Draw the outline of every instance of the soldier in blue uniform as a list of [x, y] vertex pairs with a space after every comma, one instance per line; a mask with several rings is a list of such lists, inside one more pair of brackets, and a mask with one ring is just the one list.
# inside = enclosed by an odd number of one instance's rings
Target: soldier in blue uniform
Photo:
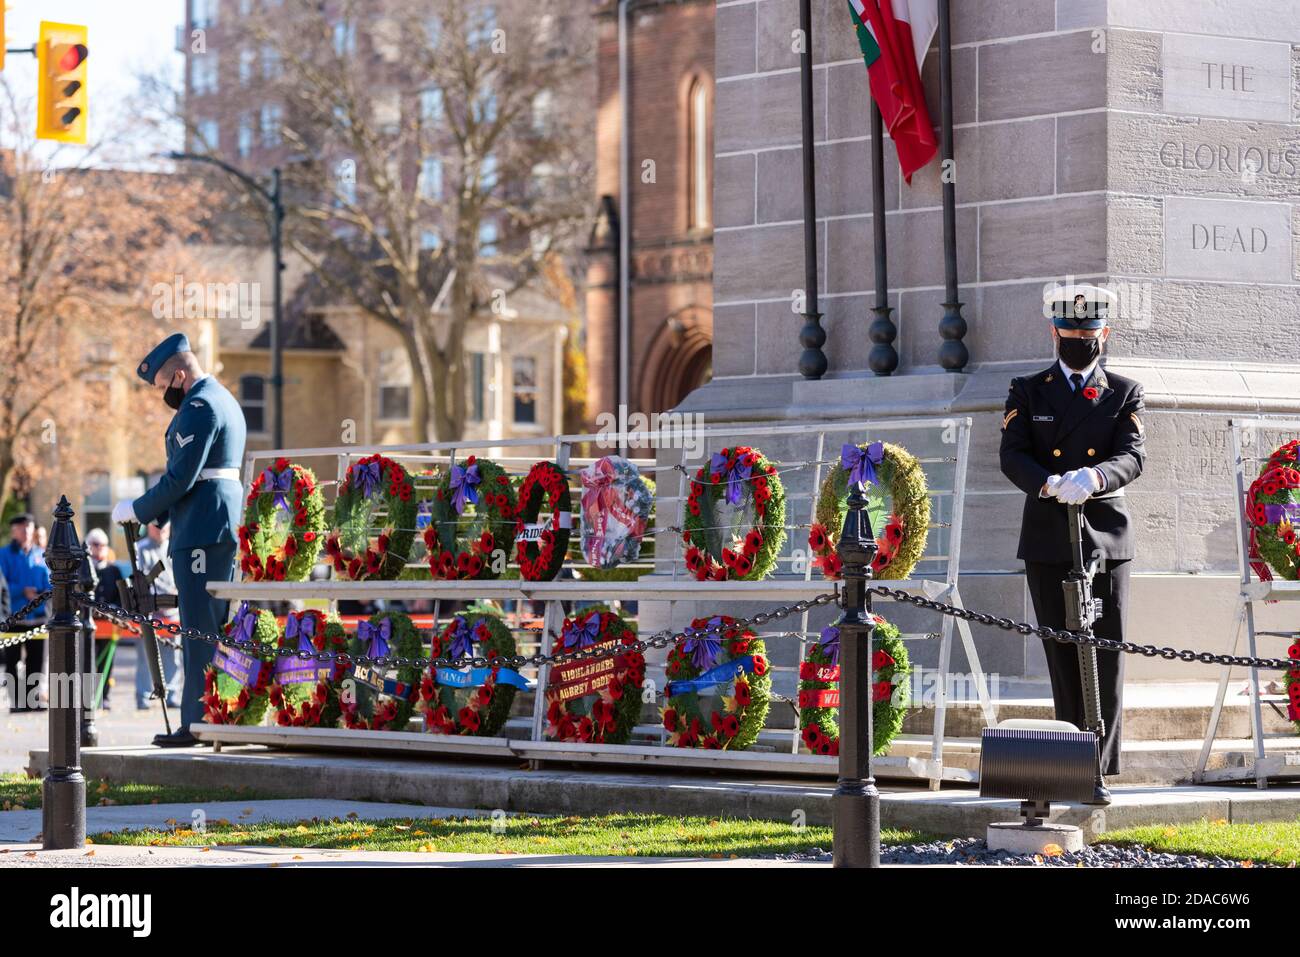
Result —
[[[246, 426], [241, 408], [228, 390], [201, 369], [186, 336], [176, 332], [157, 346], [136, 369], [139, 377], [162, 392], [164, 402], [176, 411], [165, 435], [167, 468], [161, 480], [137, 499], [118, 502], [112, 516], [114, 522], [171, 524], [170, 549], [182, 626], [208, 633], [218, 633], [227, 616], [227, 603], [213, 599], [206, 590], [207, 582], [232, 580], [242, 493], [239, 468], [244, 453]], [[197, 743], [188, 726], [203, 719], [204, 674], [215, 648], [207, 642], [186, 639], [183, 644], [184, 685], [181, 702], [181, 726], [171, 735], [158, 735], [153, 742], [161, 747], [186, 747]]]
[[[1099, 361], [1107, 337], [1111, 293], [1094, 286], [1058, 286], [1046, 296], [1057, 360], [1048, 369], [1012, 381], [1003, 416], [1000, 456], [1002, 472], [1026, 494], [1018, 551], [1039, 625], [1066, 627], [1063, 582], [1072, 567], [1066, 504], [1083, 505], [1084, 561], [1100, 555], [1103, 567], [1094, 580], [1094, 596], [1102, 600], [1102, 615], [1095, 623], [1095, 635], [1123, 641], [1128, 598], [1130, 564], [1136, 553], [1123, 489], [1141, 474], [1145, 461], [1143, 388], [1138, 382], [1104, 370]], [[1123, 653], [1101, 650], [1097, 651], [1102, 718], [1106, 728], [1101, 743], [1101, 773], [1112, 776], [1120, 771]], [[1057, 718], [1084, 727], [1084, 711], [1076, 645], [1043, 639]], [[1092, 803], [1109, 803], [1109, 791], [1100, 785]]]

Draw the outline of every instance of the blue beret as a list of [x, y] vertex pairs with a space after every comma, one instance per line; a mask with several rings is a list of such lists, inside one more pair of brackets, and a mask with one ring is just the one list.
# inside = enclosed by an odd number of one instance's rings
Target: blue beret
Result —
[[186, 335], [182, 333], [174, 333], [166, 338], [153, 349], [138, 366], [137, 373], [142, 380], [151, 385], [157, 372], [167, 360], [178, 353], [191, 351], [190, 344]]

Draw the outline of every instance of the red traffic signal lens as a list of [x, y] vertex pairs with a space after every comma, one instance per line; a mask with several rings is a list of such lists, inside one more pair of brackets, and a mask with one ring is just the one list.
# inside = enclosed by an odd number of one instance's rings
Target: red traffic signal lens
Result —
[[85, 44], [72, 44], [64, 51], [57, 61], [57, 68], [62, 72], [70, 72], [82, 64], [88, 57], [88, 50]]

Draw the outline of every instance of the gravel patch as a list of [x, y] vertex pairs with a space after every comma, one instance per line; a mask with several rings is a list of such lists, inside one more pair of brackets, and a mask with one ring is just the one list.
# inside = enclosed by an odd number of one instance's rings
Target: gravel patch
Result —
[[[990, 851], [982, 838], [956, 838], [931, 843], [881, 846], [881, 863], [897, 865], [954, 865], [1052, 867], [1126, 867], [1233, 868], [1242, 867], [1244, 862], [1214, 857], [1163, 852], [1139, 846], [1123, 846], [1101, 843], [1089, 845], [1079, 852], [1067, 852], [1056, 856], [1036, 855], [1016, 855], [1004, 850]], [[813, 848], [805, 852], [777, 856], [779, 860], [829, 862], [832, 858], [831, 853], [821, 848]], [[1256, 863], [1251, 866], [1269, 866]]]

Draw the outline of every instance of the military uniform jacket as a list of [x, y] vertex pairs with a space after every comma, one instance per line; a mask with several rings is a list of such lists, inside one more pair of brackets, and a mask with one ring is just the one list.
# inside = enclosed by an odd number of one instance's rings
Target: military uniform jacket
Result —
[[230, 392], [212, 376], [203, 377], [188, 391], [165, 433], [167, 468], [161, 480], [132, 503], [139, 522], [171, 523], [170, 551], [174, 554], [184, 549], [232, 541], [241, 515], [242, 486], [238, 480], [202, 478], [204, 470], [239, 467], [244, 453], [246, 427], [243, 412]]
[[1071, 559], [1067, 506], [1055, 499], [1038, 497], [1049, 476], [1088, 466], [1100, 469], [1106, 485], [1084, 504], [1084, 559], [1089, 560], [1096, 550], [1107, 560], [1132, 559], [1135, 551], [1122, 489], [1141, 474], [1145, 461], [1143, 388], [1138, 382], [1096, 367], [1076, 393], [1057, 362], [1050, 369], [1012, 381], [1003, 416], [1000, 456], [1001, 471], [1026, 494], [1017, 556], [1026, 561], [1070, 563]]

